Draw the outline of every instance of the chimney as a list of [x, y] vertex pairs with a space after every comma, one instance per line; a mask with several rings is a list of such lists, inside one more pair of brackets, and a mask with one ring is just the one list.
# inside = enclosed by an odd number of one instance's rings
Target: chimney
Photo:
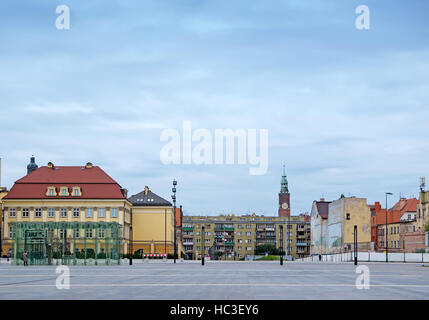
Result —
[[51, 162], [50, 161], [47, 165], [48, 167], [53, 169], [54, 168], [54, 164]]
[[86, 169], [89, 169], [93, 167], [93, 164], [91, 162], [87, 162], [85, 166]]

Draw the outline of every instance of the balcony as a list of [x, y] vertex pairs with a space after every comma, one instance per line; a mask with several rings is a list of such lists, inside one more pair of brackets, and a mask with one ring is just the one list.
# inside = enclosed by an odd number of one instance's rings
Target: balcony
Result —
[[193, 231], [194, 229], [194, 227], [183, 227], [183, 231]]
[[234, 244], [234, 242], [225, 242], [225, 245], [228, 246], [233, 246]]
[[186, 246], [193, 246], [193, 242], [184, 242], [183, 245]]
[[227, 231], [234, 231], [234, 227], [225, 227], [224, 230]]

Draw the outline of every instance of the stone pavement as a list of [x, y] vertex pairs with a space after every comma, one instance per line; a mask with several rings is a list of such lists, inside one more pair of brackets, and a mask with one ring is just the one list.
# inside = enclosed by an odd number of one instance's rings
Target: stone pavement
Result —
[[357, 279], [356, 268], [352, 263], [305, 262], [285, 262], [283, 266], [276, 262], [207, 262], [205, 266], [195, 262], [173, 262], [151, 261], [152, 262], [117, 266], [80, 266], [70, 267], [70, 290], [56, 288], [56, 266], [14, 266], [7, 264], [0, 264], [0, 299], [151, 299], [170, 300], [174, 299], [187, 300], [209, 299], [218, 300], [238, 299], [242, 300], [265, 299], [275, 300], [282, 299], [420, 299], [429, 299], [429, 267], [421, 264], [381, 263], [365, 263], [370, 272], [370, 289], [358, 289], [355, 284]]

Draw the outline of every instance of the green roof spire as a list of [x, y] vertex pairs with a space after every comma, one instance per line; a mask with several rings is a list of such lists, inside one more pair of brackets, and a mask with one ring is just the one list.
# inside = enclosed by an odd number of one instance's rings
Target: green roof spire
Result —
[[285, 164], [283, 164], [283, 173], [281, 181], [281, 188], [280, 193], [289, 193], [288, 187], [288, 183], [285, 171]]

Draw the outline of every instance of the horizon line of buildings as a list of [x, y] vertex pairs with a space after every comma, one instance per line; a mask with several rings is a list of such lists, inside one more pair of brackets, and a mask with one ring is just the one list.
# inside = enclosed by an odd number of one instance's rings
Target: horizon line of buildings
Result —
[[[165, 256], [174, 252], [174, 234], [176, 234], [178, 258], [199, 259], [205, 254], [215, 259], [235, 260], [254, 255], [260, 245], [269, 245], [285, 253], [289, 259], [300, 258], [310, 255], [353, 251], [353, 230], [356, 225], [358, 232], [358, 249], [362, 251], [382, 251], [387, 249], [392, 252], [423, 250], [428, 246], [424, 227], [428, 222], [429, 191], [421, 190], [419, 198], [406, 199], [402, 197], [391, 209], [385, 210], [378, 201], [369, 205], [366, 198], [346, 197], [342, 195], [338, 200], [328, 201], [322, 199], [313, 202], [310, 216], [307, 212], [296, 216], [291, 216], [289, 187], [284, 167], [280, 185], [277, 216], [267, 216], [254, 214], [205, 216], [196, 215], [184, 216], [182, 206], [174, 208], [173, 204], [154, 193], [146, 185], [143, 191], [129, 197], [127, 189], [123, 188], [103, 170], [89, 162], [83, 166], [56, 166], [51, 162], [39, 168], [32, 156], [27, 169], [27, 175], [16, 181], [10, 190], [0, 188], [1, 221], [0, 228], [0, 252], [3, 256], [8, 253], [17, 260], [24, 250], [28, 249], [42, 262], [55, 256], [77, 256], [80, 251], [86, 256], [116, 259], [124, 255], [136, 253]], [[384, 239], [388, 232], [388, 244]]]

